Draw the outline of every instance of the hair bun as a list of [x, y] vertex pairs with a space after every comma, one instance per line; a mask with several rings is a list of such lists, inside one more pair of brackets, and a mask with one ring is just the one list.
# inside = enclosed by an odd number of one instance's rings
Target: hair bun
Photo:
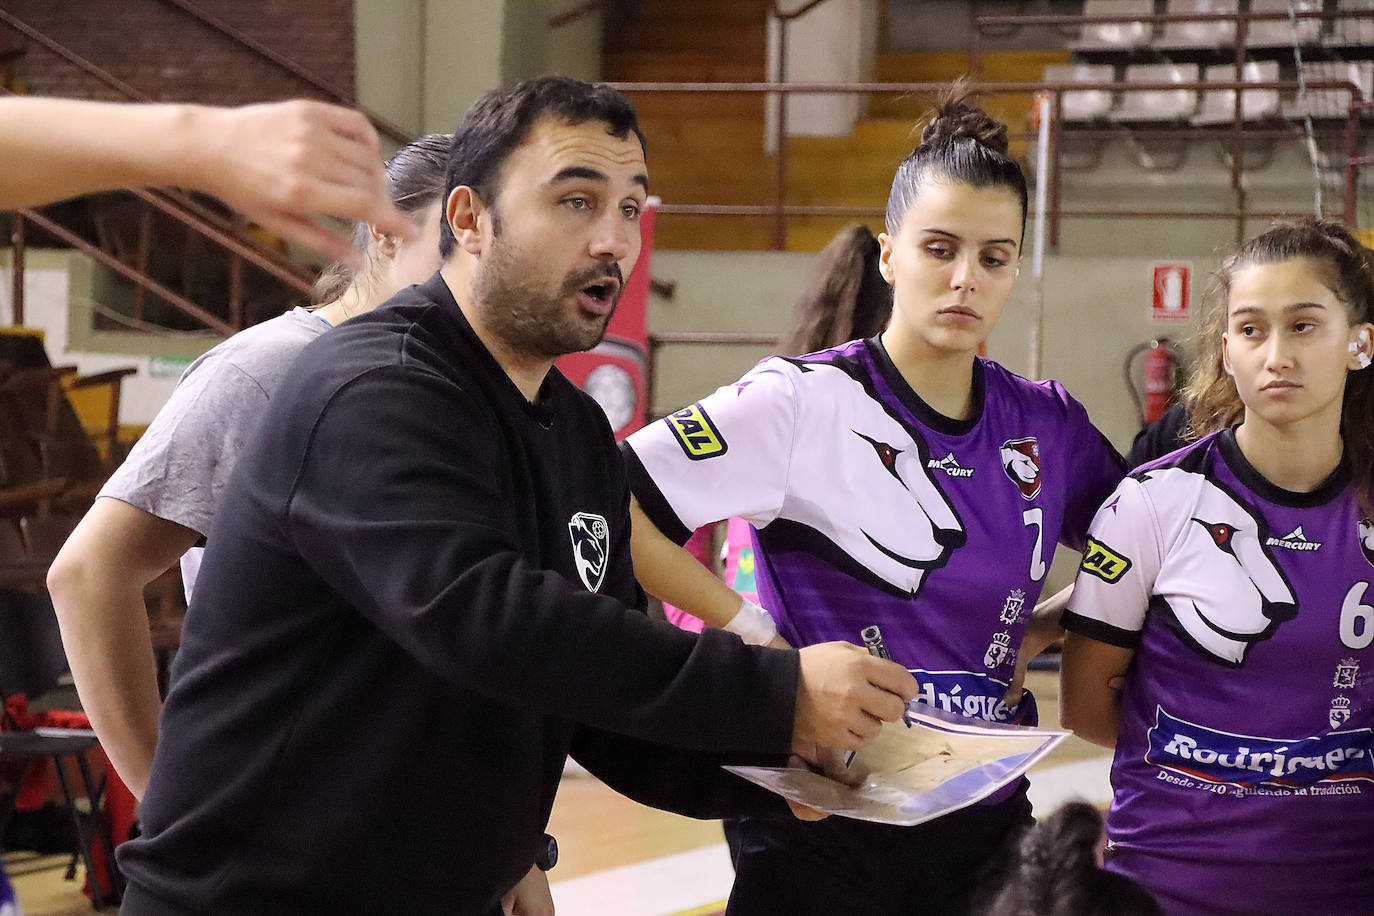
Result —
[[951, 89], [950, 93], [941, 100], [921, 135], [921, 146], [936, 146], [950, 144], [962, 138], [970, 138], [994, 151], [1003, 155], [1008, 155], [1009, 146], [1006, 125], [995, 120], [980, 108], [969, 103], [962, 82], [958, 81]]

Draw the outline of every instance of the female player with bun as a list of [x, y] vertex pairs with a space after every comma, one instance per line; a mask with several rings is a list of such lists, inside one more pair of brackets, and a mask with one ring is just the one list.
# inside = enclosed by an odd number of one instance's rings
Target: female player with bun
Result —
[[1239, 249], [1220, 269], [1220, 301], [1205, 328], [1189, 397], [1199, 442], [1134, 471], [1096, 515], [1071, 603], [1063, 671], [1063, 721], [1083, 737], [1115, 749], [1108, 868], [1146, 884], [1170, 916], [1374, 912], [1374, 778], [1371, 758], [1374, 710], [1374, 551], [1366, 540], [1374, 491], [1374, 312], [1374, 256], [1337, 223], [1309, 220], [1277, 224]]
[[[697, 598], [675, 595], [673, 601], [715, 626], [731, 625], [747, 641], [804, 646], [837, 639], [859, 642], [861, 629], [878, 624], [893, 659], [913, 671], [925, 702], [966, 715], [1002, 722], [1034, 722], [1034, 701], [1006, 700], [1020, 653], [1037, 653], [1056, 633], [1052, 616], [1030, 620], [1056, 542], [1080, 546], [1092, 512], [1122, 477], [1120, 459], [1093, 427], [1082, 407], [1054, 382], [1030, 382], [977, 355], [1007, 301], [1021, 254], [1027, 195], [1024, 175], [1007, 153], [1006, 128], [955, 96], [945, 101], [893, 179], [879, 261], [882, 277], [894, 290], [893, 314], [882, 333], [803, 356], [768, 358], [738, 382], [634, 435], [624, 444], [631, 482], [641, 513], [635, 516], [634, 539], [654, 538], [654, 528], [680, 543], [696, 527], [738, 515], [754, 526], [756, 586], [763, 609], [713, 596], [725, 587], [706, 575]], [[839, 818], [794, 824], [739, 821], [731, 914], [884, 914], [968, 912], [984, 872], [1031, 819], [1022, 783], [980, 804], [912, 829]], [[636, 571], [650, 591], [683, 552], [635, 550]]]

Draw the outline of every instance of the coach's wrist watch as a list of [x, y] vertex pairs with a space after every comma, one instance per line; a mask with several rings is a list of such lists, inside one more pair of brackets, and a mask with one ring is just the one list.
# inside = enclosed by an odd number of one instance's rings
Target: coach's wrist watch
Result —
[[558, 846], [555, 837], [549, 834], [544, 834], [534, 864], [542, 871], [547, 872], [557, 864], [558, 858]]

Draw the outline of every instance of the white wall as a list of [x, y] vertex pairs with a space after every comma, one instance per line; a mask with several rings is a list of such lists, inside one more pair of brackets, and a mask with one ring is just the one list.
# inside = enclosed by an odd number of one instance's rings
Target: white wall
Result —
[[[830, 0], [787, 24], [786, 72], [781, 78], [787, 82], [853, 82], [872, 78], [878, 28], [877, 0]], [[831, 94], [827, 95], [790, 95], [787, 104], [787, 131], [789, 135], [811, 135], [834, 136], [847, 134], [863, 111], [863, 100], [857, 95]], [[770, 14], [768, 28], [768, 74], [778, 74], [781, 23]], [[767, 142], [771, 150], [777, 116], [777, 98], [770, 97], [767, 110]], [[800, 8], [807, 0], [787, 0], [779, 5], [784, 12]]]
[[415, 134], [450, 131], [470, 104], [484, 92], [549, 71], [589, 80], [599, 78], [601, 38], [599, 13], [551, 31], [546, 24], [551, 15], [578, 5], [572, 0], [355, 0], [355, 46], [357, 66], [357, 91], [360, 102]]

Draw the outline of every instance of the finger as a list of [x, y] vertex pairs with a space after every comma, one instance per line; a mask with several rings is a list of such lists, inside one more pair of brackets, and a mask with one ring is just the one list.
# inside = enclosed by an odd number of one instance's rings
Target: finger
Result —
[[349, 139], [371, 149], [374, 155], [379, 148], [379, 140], [376, 130], [364, 114], [356, 110], [318, 102], [304, 102], [308, 107], [305, 112], [306, 117], [313, 123], [317, 124], [335, 134]]
[[363, 175], [384, 180], [385, 176], [384, 165], [376, 150], [351, 138], [334, 133], [324, 133], [314, 147], [314, 157], [310, 165], [320, 170], [340, 169], [351, 175]]
[[862, 694], [861, 707], [862, 712], [879, 722], [879, 727], [882, 721], [895, 721], [903, 716], [907, 708], [907, 701], [895, 694], [875, 688], [871, 688]]
[[917, 697], [918, 687], [915, 679], [907, 669], [893, 662], [866, 655], [867, 667], [863, 670], [870, 684], [901, 697], [905, 703]]
[[413, 241], [419, 238], [422, 233], [413, 216], [401, 210], [390, 197], [388, 184], [379, 164], [374, 164], [374, 170], [366, 172], [341, 165], [328, 169], [322, 169], [312, 176], [310, 188], [298, 196], [302, 202], [301, 215], [312, 215], [320, 213], [371, 224], [381, 232]]
[[304, 245], [331, 259], [342, 261], [356, 270], [363, 267], [361, 253], [357, 251], [347, 237], [330, 231], [307, 219], [293, 214], [278, 213], [254, 214], [253, 219], [264, 228], [276, 235]]
[[413, 223], [400, 212], [381, 186], [357, 186], [344, 183], [331, 183], [316, 179], [305, 179], [286, 191], [276, 209], [300, 216], [327, 215], [346, 220], [367, 222], [386, 232], [401, 234], [414, 230]]
[[828, 812], [825, 812], [788, 800], [788, 805], [795, 817], [799, 820], [810, 822], [818, 821], [830, 816]]
[[861, 711], [858, 715], [852, 718], [847, 724], [850, 732], [857, 735], [866, 743], [876, 736], [881, 730], [882, 720]]
[[847, 766], [845, 762], [847, 755], [834, 748], [821, 746], [815, 759], [811, 764], [812, 769], [827, 777], [852, 787], [862, 784], [870, 772], [867, 766], [856, 760]]

